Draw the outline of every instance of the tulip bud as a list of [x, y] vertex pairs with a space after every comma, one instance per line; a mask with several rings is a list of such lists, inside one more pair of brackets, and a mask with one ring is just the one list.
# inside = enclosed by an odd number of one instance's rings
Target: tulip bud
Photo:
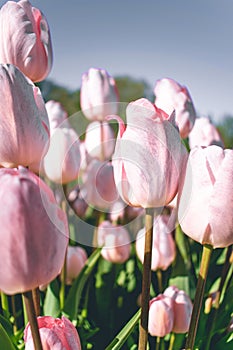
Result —
[[178, 190], [179, 178], [186, 161], [187, 152], [181, 142], [179, 134], [174, 122], [173, 116], [169, 116], [163, 111], [158, 109], [146, 99], [140, 99], [129, 104], [126, 110], [127, 122], [126, 128], [122, 120], [118, 117], [119, 125], [119, 130], [112, 162], [114, 169], [114, 176], [116, 185], [121, 198], [128, 204], [132, 206], [145, 208], [156, 207], [162, 207], [171, 201], [175, 196]]
[[[42, 344], [43, 349], [50, 350], [60, 349], [65, 350], [81, 350], [81, 345], [79, 336], [77, 331], [73, 324], [66, 317], [62, 316], [61, 319], [57, 318], [54, 318], [50, 316], [37, 317], [38, 326]], [[35, 350], [30, 326], [28, 323], [24, 331], [25, 350]]]
[[196, 146], [202, 146], [217, 145], [224, 148], [223, 140], [222, 140], [220, 135], [216, 127], [212, 124], [208, 118], [203, 117], [201, 118], [197, 118], [196, 120], [193, 128], [189, 135], [189, 143], [190, 149], [194, 148]]
[[[153, 232], [152, 254], [151, 269], [155, 272], [157, 269], [166, 270], [174, 260], [176, 255], [176, 250], [174, 241], [171, 232], [175, 226], [175, 221], [173, 217], [166, 215], [160, 215], [154, 219]], [[136, 251], [139, 258], [142, 263], [144, 262], [144, 257], [145, 235], [145, 227], [138, 232], [136, 239]]]
[[149, 332], [152, 336], [163, 337], [171, 332], [173, 327], [174, 317], [173, 304], [174, 304], [173, 300], [169, 297], [167, 297], [162, 294], [161, 294], [151, 300], [150, 303], [149, 309], [148, 330]]
[[100, 69], [90, 68], [88, 72], [83, 74], [80, 95], [80, 100], [81, 108], [85, 116], [92, 121], [96, 120], [103, 121], [107, 115], [116, 114], [118, 109], [118, 104], [119, 98], [117, 88], [114, 80], [104, 69]]
[[174, 286], [170, 286], [164, 291], [163, 295], [164, 295], [173, 299], [174, 303], [173, 307], [174, 309], [174, 322], [172, 330], [175, 333], [185, 333], [188, 331], [191, 318], [192, 310], [192, 304], [191, 300], [187, 294], [182, 290], [180, 290], [176, 287]]
[[9, 63], [16, 66], [28, 77], [33, 81], [36, 82], [40, 81], [46, 78], [50, 71], [52, 66], [52, 51], [51, 38], [48, 24], [46, 19], [39, 9], [33, 7], [28, 0], [21, 0], [17, 2], [11, 1], [7, 1], [1, 9], [0, 14], [0, 63]]
[[131, 247], [130, 244], [130, 238], [127, 230], [123, 226], [111, 224], [109, 221], [103, 221], [99, 226], [97, 232], [97, 240], [98, 246], [103, 246], [101, 253], [104, 259], [113, 263], [123, 263], [129, 259]]
[[60, 209], [55, 200], [53, 193], [47, 185], [38, 177], [25, 168], [19, 166], [19, 169], [0, 169], [0, 195], [2, 207], [0, 213], [1, 230], [0, 231], [0, 240], [5, 243], [0, 246], [0, 255], [3, 262], [5, 263], [0, 265], [0, 288], [7, 294], [12, 294], [21, 293], [35, 288], [41, 285], [51, 282], [60, 272], [63, 265], [69, 237], [67, 219], [65, 213]]
[[84, 266], [87, 259], [87, 255], [85, 250], [81, 247], [77, 246], [68, 246], [66, 262], [66, 284], [70, 285], [74, 279], [78, 276]]
[[102, 161], [110, 159], [113, 153], [115, 145], [115, 140], [114, 133], [110, 125], [106, 121], [105, 123], [96, 121], [89, 124], [86, 130], [85, 139], [85, 147], [87, 152], [90, 157], [95, 158]]
[[156, 97], [155, 100], [155, 105], [159, 108], [163, 110], [169, 115], [175, 110], [175, 116], [176, 122], [179, 128], [180, 134], [182, 138], [186, 138], [191, 130], [194, 124], [196, 118], [196, 114], [194, 106], [190, 95], [188, 89], [184, 86], [182, 86], [173, 79], [163, 78], [165, 79], [158, 80], [155, 86], [154, 91]]
[[233, 193], [232, 189], [233, 169], [233, 150], [228, 149], [224, 150], [220, 147], [213, 145], [205, 148], [197, 147], [191, 150], [189, 157], [187, 166], [183, 181], [178, 198], [178, 219], [182, 229], [188, 236], [202, 244], [207, 244], [211, 245], [215, 248], [221, 248], [229, 246], [233, 243], [233, 218], [232, 214], [233, 208]]
[[0, 98], [1, 102], [0, 107], [0, 134], [1, 138], [0, 151], [0, 166], [7, 167], [14, 167], [22, 165], [27, 167], [36, 162], [39, 163], [46, 153], [49, 145], [49, 122], [43, 99], [39, 89], [29, 79], [25, 77], [23, 73], [13, 65], [4, 65], [0, 64], [0, 78], [1, 82], [0, 89]]
[[[48, 115], [51, 130], [52, 130], [56, 128], [62, 124], [63, 128], [64, 126], [68, 127], [70, 126], [67, 117], [68, 119], [68, 114], [63, 107], [60, 102], [55, 101], [53, 100], [49, 100], [45, 105]], [[66, 125], [64, 125], [64, 122], [66, 122]]]

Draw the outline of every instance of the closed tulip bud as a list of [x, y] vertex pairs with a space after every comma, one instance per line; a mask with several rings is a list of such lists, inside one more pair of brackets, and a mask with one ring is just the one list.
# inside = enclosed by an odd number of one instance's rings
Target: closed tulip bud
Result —
[[88, 207], [88, 205], [84, 199], [80, 197], [80, 189], [81, 188], [77, 187], [71, 191], [68, 196], [68, 200], [70, 205], [78, 217], [84, 217]]
[[45, 105], [48, 115], [51, 130], [52, 130], [56, 128], [62, 124], [63, 128], [64, 126], [68, 127], [70, 126], [67, 118], [68, 116], [68, 114], [63, 107], [60, 102], [55, 101], [53, 100], [49, 100]]
[[216, 248], [222, 248], [233, 244], [233, 218], [232, 214], [233, 208], [233, 193], [232, 189], [233, 169], [233, 150], [228, 149], [224, 150], [220, 147], [213, 145], [205, 148], [197, 147], [191, 150], [188, 161], [186, 170], [178, 199], [178, 219], [182, 229], [188, 236], [202, 244], [208, 244]]
[[0, 78], [1, 82], [0, 89], [0, 98], [1, 102], [0, 107], [0, 135], [1, 139], [0, 150], [0, 166], [7, 167], [14, 167], [22, 165], [27, 167], [36, 162], [40, 162], [43, 157], [46, 153], [49, 145], [49, 122], [43, 99], [39, 89], [28, 79], [13, 65], [4, 65], [0, 64]]
[[[154, 272], [158, 269], [165, 270], [169, 267], [174, 260], [176, 255], [176, 250], [174, 241], [171, 233], [175, 226], [175, 222], [174, 217], [166, 215], [160, 215], [154, 219], [153, 232], [152, 255], [151, 268]], [[145, 235], [145, 227], [138, 232], [136, 239], [136, 251], [139, 258], [142, 263], [144, 262], [144, 257]]]
[[106, 209], [110, 208], [113, 203], [118, 199], [118, 195], [114, 180], [112, 163], [108, 162], [101, 162], [97, 160], [93, 160], [89, 165], [86, 170], [86, 174], [83, 178], [84, 183], [81, 189], [81, 195], [90, 206], [94, 206], [100, 209]]
[[[81, 350], [81, 345], [79, 336], [77, 331], [73, 324], [66, 317], [62, 316], [61, 319], [48, 316], [37, 317], [38, 326], [42, 344], [43, 350], [56, 350], [60, 349], [65, 350]], [[24, 331], [25, 350], [35, 350], [30, 326], [28, 323]]]
[[118, 200], [114, 202], [110, 208], [110, 213], [109, 213], [111, 221], [116, 222], [119, 220], [123, 220], [125, 212], [125, 204], [122, 200]]
[[84, 266], [85, 263], [87, 259], [87, 255], [85, 250], [81, 247], [75, 246], [68, 246], [66, 262], [66, 284], [70, 285], [74, 279], [78, 276]]
[[211, 122], [208, 118], [203, 117], [201, 118], [197, 118], [196, 120], [193, 128], [189, 135], [189, 143], [190, 149], [194, 148], [196, 146], [205, 146], [216, 145], [220, 146], [224, 148], [224, 145], [220, 135], [217, 129]]
[[185, 333], [188, 331], [191, 318], [192, 308], [193, 308], [191, 300], [187, 294], [182, 290], [180, 290], [176, 287], [174, 286], [170, 286], [164, 291], [163, 295], [164, 295], [173, 299], [174, 303], [173, 310], [174, 308], [174, 322], [172, 330], [175, 333]]
[[188, 89], [184, 86], [182, 86], [174, 80], [168, 78], [164, 78], [157, 81], [154, 89], [155, 99], [155, 105], [159, 108], [165, 111], [169, 116], [175, 109], [175, 116], [176, 122], [179, 128], [180, 134], [182, 138], [186, 138], [193, 127], [196, 118], [196, 114], [194, 106], [190, 95]]
[[131, 248], [130, 241], [130, 237], [128, 232], [123, 226], [111, 224], [109, 221], [104, 221], [99, 225], [97, 233], [97, 240], [98, 246], [103, 246], [101, 253], [104, 259], [113, 263], [123, 263], [129, 259], [130, 255]]
[[173, 304], [173, 300], [169, 297], [167, 297], [162, 294], [161, 294], [151, 300], [150, 303], [149, 309], [148, 330], [151, 336], [163, 337], [171, 332], [173, 327], [174, 317]]
[[152, 207], [162, 207], [171, 201], [175, 196], [178, 190], [179, 177], [186, 160], [187, 153], [181, 142], [178, 131], [174, 123], [173, 116], [169, 116], [164, 112], [145, 99], [140, 99], [129, 104], [126, 109], [127, 123], [127, 127], [118, 116], [119, 126], [119, 130], [112, 162], [114, 169], [114, 176], [116, 185], [121, 198], [128, 204], [132, 206], [147, 208]]
[[62, 184], [66, 184], [77, 179], [79, 171], [80, 160], [79, 138], [74, 129], [70, 128], [62, 127], [58, 127], [52, 131], [52, 135], [50, 141], [50, 146], [48, 151], [44, 159], [43, 164], [44, 171], [47, 177], [52, 181], [56, 183]]
[[96, 121], [89, 124], [86, 130], [85, 139], [85, 147], [88, 155], [92, 157], [103, 161], [110, 159], [114, 151], [115, 144], [115, 140], [114, 133], [110, 125], [106, 122], [104, 123]]
[[36, 82], [40, 81], [46, 78], [50, 71], [52, 66], [52, 51], [51, 38], [48, 24], [46, 19], [39, 9], [32, 6], [28, 0], [21, 0], [17, 2], [9, 1], [1, 8], [0, 15], [0, 63], [9, 63], [16, 66], [28, 77], [33, 81]]
[[114, 79], [108, 74], [106, 70], [100, 69], [90, 68], [89, 71], [83, 74], [80, 95], [80, 100], [81, 108], [84, 114], [88, 119], [93, 121], [96, 120], [103, 121], [107, 115], [116, 114], [118, 109], [118, 104], [119, 100], [118, 91]]
[[0, 288], [7, 294], [12, 294], [21, 293], [35, 288], [40, 285], [49, 283], [52, 280], [60, 273], [63, 264], [69, 236], [67, 220], [66, 216], [56, 203], [53, 193], [50, 189], [42, 180], [25, 168], [19, 166], [19, 169], [0, 169], [0, 192], [2, 208], [0, 212], [0, 220], [1, 224], [0, 239], [4, 244], [0, 245], [0, 255], [3, 262], [5, 263], [0, 265]]

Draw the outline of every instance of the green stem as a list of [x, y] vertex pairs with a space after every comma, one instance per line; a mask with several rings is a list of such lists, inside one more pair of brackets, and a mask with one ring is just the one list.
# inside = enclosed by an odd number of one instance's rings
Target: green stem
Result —
[[1, 290], [1, 304], [3, 312], [3, 315], [7, 317], [9, 316], [9, 306], [8, 299], [7, 295], [3, 292]]
[[147, 350], [148, 332], [148, 318], [149, 308], [150, 294], [151, 272], [151, 264], [152, 250], [153, 232], [154, 208], [146, 208], [145, 225], [145, 240], [144, 261], [143, 265], [142, 286], [142, 295], [141, 297], [142, 303], [141, 320], [139, 330], [139, 344], [138, 350]]
[[157, 336], [156, 339], [156, 350], [159, 350], [160, 348], [160, 346], [161, 338]]
[[34, 344], [35, 350], [43, 350], [43, 349], [40, 337], [39, 331], [36, 314], [35, 311], [33, 299], [31, 290], [23, 293], [23, 296], [28, 317], [32, 335]]
[[136, 325], [139, 321], [141, 313], [141, 309], [139, 309], [136, 313], [124, 327], [118, 334], [114, 339], [105, 349], [106, 350], [116, 350], [121, 349], [122, 346], [125, 342], [133, 330]]
[[168, 350], [173, 350], [173, 348], [175, 340], [175, 333], [171, 333], [170, 339], [169, 348]]
[[156, 272], [157, 276], [158, 284], [159, 293], [162, 293], [163, 291], [163, 287], [162, 276], [162, 272], [159, 268]]
[[13, 329], [14, 335], [18, 330], [18, 322], [17, 311], [16, 304], [15, 295], [12, 295], [11, 298], [11, 302], [12, 312], [14, 320]]
[[[66, 273], [66, 263], [67, 255], [67, 251], [66, 249], [65, 256], [63, 266], [61, 272], [60, 279], [61, 277], [61, 283], [59, 296], [60, 302], [60, 309], [63, 310], [65, 303], [65, 291]], [[66, 198], [67, 187], [64, 183], [62, 187], [63, 187], [64, 197], [65, 197], [62, 202], [61, 205], [62, 210], [66, 213], [67, 213]]]
[[188, 350], [193, 350], [197, 331], [200, 314], [204, 293], [205, 285], [207, 277], [210, 261], [210, 259], [213, 248], [213, 247], [207, 244], [203, 246], [203, 250], [200, 269], [197, 285], [192, 314], [185, 349]]

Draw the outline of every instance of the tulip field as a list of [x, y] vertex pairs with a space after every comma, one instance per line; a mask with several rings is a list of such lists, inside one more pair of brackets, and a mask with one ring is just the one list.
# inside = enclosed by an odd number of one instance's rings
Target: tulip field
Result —
[[143, 97], [126, 103], [119, 100], [119, 89], [115, 80], [105, 69], [92, 67], [81, 76], [80, 110], [70, 116], [59, 100], [45, 100], [39, 84], [49, 76], [53, 61], [52, 37], [46, 17], [27, 0], [5, 2], [0, 11], [0, 196], [1, 200], [0, 221], [1, 225], [0, 236], [0, 350], [137, 350], [229, 350], [233, 348], [233, 149], [225, 147], [224, 137], [210, 119], [197, 114], [189, 89], [170, 77], [155, 81], [153, 100]]

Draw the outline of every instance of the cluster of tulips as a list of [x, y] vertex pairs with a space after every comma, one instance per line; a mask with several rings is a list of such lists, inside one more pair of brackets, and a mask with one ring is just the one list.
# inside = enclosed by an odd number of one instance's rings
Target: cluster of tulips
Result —
[[[44, 80], [50, 72], [53, 60], [51, 38], [48, 24], [44, 15], [27, 0], [9, 1], [0, 10], [0, 154], [1, 246], [0, 285], [3, 315], [10, 296], [22, 293], [29, 322], [25, 328], [23, 338], [26, 350], [60, 349], [73, 350], [81, 349], [82, 340], [77, 331], [75, 320], [64, 312], [67, 286], [74, 286], [80, 275], [90, 267], [89, 263], [99, 257], [113, 264], [124, 264], [131, 256], [133, 249], [138, 260], [142, 265], [142, 289], [138, 299], [139, 311], [131, 324], [136, 325], [140, 319], [139, 335], [137, 349], [147, 350], [148, 334], [157, 338], [157, 349], [162, 348], [162, 338], [176, 333], [188, 333], [185, 348], [194, 349], [195, 341], [212, 249], [227, 247], [226, 266], [232, 261], [231, 250], [233, 239], [233, 150], [224, 148], [224, 143], [218, 131], [208, 118], [197, 118], [193, 102], [188, 89], [172, 79], [165, 78], [157, 81], [154, 89], [155, 99], [153, 103], [145, 97], [127, 104], [120, 102], [115, 80], [103, 69], [91, 68], [82, 77], [80, 101], [82, 112], [89, 123], [83, 135], [78, 135], [63, 106], [57, 100], [45, 102], [38, 87], [34, 83]], [[193, 302], [188, 294], [174, 285], [164, 288], [160, 273], [167, 270], [176, 259], [177, 250], [174, 231], [181, 230], [191, 239], [203, 245], [203, 252], [195, 297]], [[51, 282], [59, 279], [60, 319], [42, 313], [40, 293], [45, 293]], [[75, 232], [75, 240], [70, 240], [70, 212], [84, 222], [91, 215], [96, 216], [91, 232], [91, 240], [85, 233]], [[159, 294], [152, 298], [150, 292], [152, 270], [157, 272]], [[5, 343], [3, 350], [13, 350], [14, 346], [4, 330], [0, 330], [1, 341]], [[121, 349], [117, 337], [107, 349]], [[226, 277], [225, 273], [218, 295], [218, 305]], [[94, 252], [90, 256], [84, 246], [88, 242]], [[114, 133], [115, 120], [118, 124], [118, 136]], [[129, 229], [129, 224], [136, 226], [137, 231]], [[120, 113], [127, 115], [123, 122]]]

